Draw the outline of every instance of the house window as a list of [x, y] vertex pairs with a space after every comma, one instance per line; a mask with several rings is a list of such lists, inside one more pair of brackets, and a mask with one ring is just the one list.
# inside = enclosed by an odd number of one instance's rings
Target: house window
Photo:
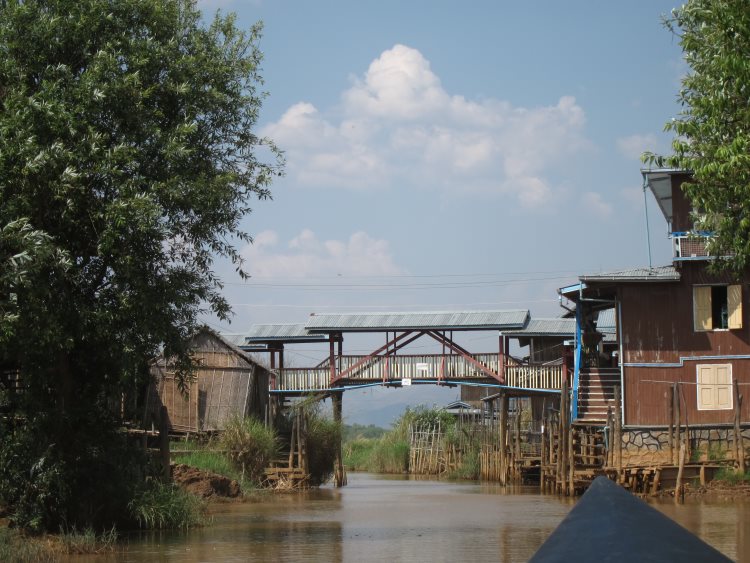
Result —
[[724, 410], [733, 408], [732, 385], [732, 368], [731, 364], [706, 364], [697, 366], [697, 406], [698, 410]]
[[705, 286], [693, 286], [694, 330], [699, 331], [705, 331], [727, 329], [742, 329], [742, 289], [740, 285], [707, 285]]

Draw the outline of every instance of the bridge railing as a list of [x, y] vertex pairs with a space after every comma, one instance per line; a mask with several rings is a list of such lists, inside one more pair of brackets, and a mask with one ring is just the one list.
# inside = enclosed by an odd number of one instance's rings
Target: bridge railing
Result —
[[[353, 356], [341, 356], [336, 358], [337, 374], [345, 374], [341, 381], [351, 383], [371, 383], [380, 381], [387, 382], [407, 379], [486, 380], [490, 375], [474, 363], [459, 355], [421, 354], [423, 355], [398, 355], [385, 357], [381, 356], [370, 358], [361, 355]], [[506, 385], [513, 387], [543, 389], [559, 389], [561, 383], [562, 365], [534, 365], [522, 364], [512, 358], [508, 358], [505, 368]], [[276, 389], [292, 391], [326, 389], [330, 388], [330, 368], [322, 363], [313, 368], [287, 368], [277, 371]], [[499, 366], [498, 354], [493, 353], [471, 355], [473, 360], [497, 374]]]
[[540, 365], [508, 363], [505, 367], [505, 384], [511, 387], [534, 389], [554, 389], [558, 390], [561, 388], [563, 367], [562, 365]]

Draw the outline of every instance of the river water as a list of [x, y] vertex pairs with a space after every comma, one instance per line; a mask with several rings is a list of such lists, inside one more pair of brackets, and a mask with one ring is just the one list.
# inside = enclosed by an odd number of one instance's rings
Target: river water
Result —
[[[186, 532], [155, 533], [128, 537], [122, 551], [107, 557], [106, 561], [178, 561], [182, 563], [218, 561], [305, 561], [356, 562], [379, 561], [428, 562], [473, 560], [519, 562], [528, 560], [572, 507], [574, 501], [552, 495], [539, 495], [537, 487], [503, 487], [499, 485], [425, 480], [355, 473], [349, 475], [349, 485], [341, 489], [327, 487], [302, 493], [270, 495], [248, 502], [211, 505], [212, 525]], [[656, 507], [735, 560], [750, 560], [750, 500], [710, 502], [702, 500], [675, 506], [673, 502], [659, 502]]]

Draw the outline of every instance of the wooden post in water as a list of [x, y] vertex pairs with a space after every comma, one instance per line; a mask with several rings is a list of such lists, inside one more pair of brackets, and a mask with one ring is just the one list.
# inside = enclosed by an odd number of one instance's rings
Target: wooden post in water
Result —
[[679, 449], [679, 458], [678, 473], [676, 482], [675, 493], [675, 502], [678, 503], [682, 502], [683, 498], [683, 492], [682, 479], [683, 475], [684, 465], [686, 454], [686, 446], [684, 442], [681, 442]]
[[620, 389], [618, 385], [614, 387], [615, 395], [615, 402], [614, 425], [615, 430], [614, 435], [614, 454], [616, 458], [616, 466], [618, 477], [618, 479], [621, 479], [622, 465], [622, 439], [621, 432], [622, 410]]
[[[336, 449], [336, 454], [334, 464], [334, 483], [336, 487], [343, 487], [346, 483], [346, 478], [343, 465], [341, 441], [340, 439]], [[343, 393], [334, 393], [332, 396], [332, 402], [334, 422], [340, 427], [342, 426], [342, 405]]]
[[170, 464], [169, 437], [168, 432], [169, 428], [168, 417], [168, 411], [166, 406], [162, 405], [159, 410], [159, 436], [160, 458], [163, 474], [165, 480], [170, 480], [171, 477]]
[[568, 495], [572, 497], [575, 493], [575, 487], [574, 483], [575, 469], [574, 442], [575, 438], [573, 425], [570, 425], [568, 433]]
[[500, 458], [500, 480], [501, 484], [505, 485], [507, 480], [507, 451], [506, 451], [508, 416], [508, 401], [507, 396], [504, 392], [500, 397], [500, 411], [499, 434]]
[[673, 385], [669, 388], [668, 399], [668, 415], [669, 419], [668, 442], [670, 459], [673, 463], [675, 455], [674, 451], [675, 447], [674, 440], [674, 407], [675, 385]]
[[605, 466], [611, 468], [614, 464], [613, 458], [614, 452], [614, 419], [611, 406], [608, 406], [607, 411], [607, 449], [605, 453]]
[[542, 425], [540, 437], [541, 442], [540, 463], [540, 492], [544, 492], [545, 488], [545, 483], [546, 459], [547, 455], [546, 448], [547, 442], [545, 437], [545, 433], [547, 430], [547, 422], [546, 401], [543, 405], [542, 417], [541, 422]]
[[675, 437], [674, 441], [677, 454], [675, 461], [675, 465], [679, 464], [679, 451], [682, 446], [681, 419], [680, 390], [679, 385], [675, 382], [674, 391], [675, 431]]
[[745, 456], [743, 439], [741, 429], [741, 414], [742, 396], [739, 392], [738, 380], [735, 378], [733, 383], [734, 391], [734, 431], [735, 453], [735, 457], [738, 463], [738, 469], [739, 473], [744, 475], [745, 471]]
[[567, 464], [568, 460], [567, 451], [569, 408], [568, 383], [565, 379], [562, 384], [560, 415], [560, 425], [558, 441], [558, 467], [559, 469], [557, 478], [558, 488], [558, 492], [564, 494], [566, 487], [565, 485], [568, 471]]
[[516, 480], [520, 480], [522, 474], [521, 467], [521, 404], [518, 397], [516, 397], [516, 416], [515, 421], [514, 444], [514, 472]]

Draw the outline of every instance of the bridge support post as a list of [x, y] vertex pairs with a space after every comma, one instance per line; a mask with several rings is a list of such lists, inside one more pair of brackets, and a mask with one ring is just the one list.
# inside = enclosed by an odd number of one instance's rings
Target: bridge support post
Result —
[[337, 445], [336, 456], [334, 462], [334, 483], [336, 487], [343, 487], [346, 483], [346, 476], [343, 464], [342, 449], [343, 430], [342, 417], [342, 412], [343, 392], [333, 394], [332, 397], [333, 414], [334, 420], [342, 430], [342, 434]]

